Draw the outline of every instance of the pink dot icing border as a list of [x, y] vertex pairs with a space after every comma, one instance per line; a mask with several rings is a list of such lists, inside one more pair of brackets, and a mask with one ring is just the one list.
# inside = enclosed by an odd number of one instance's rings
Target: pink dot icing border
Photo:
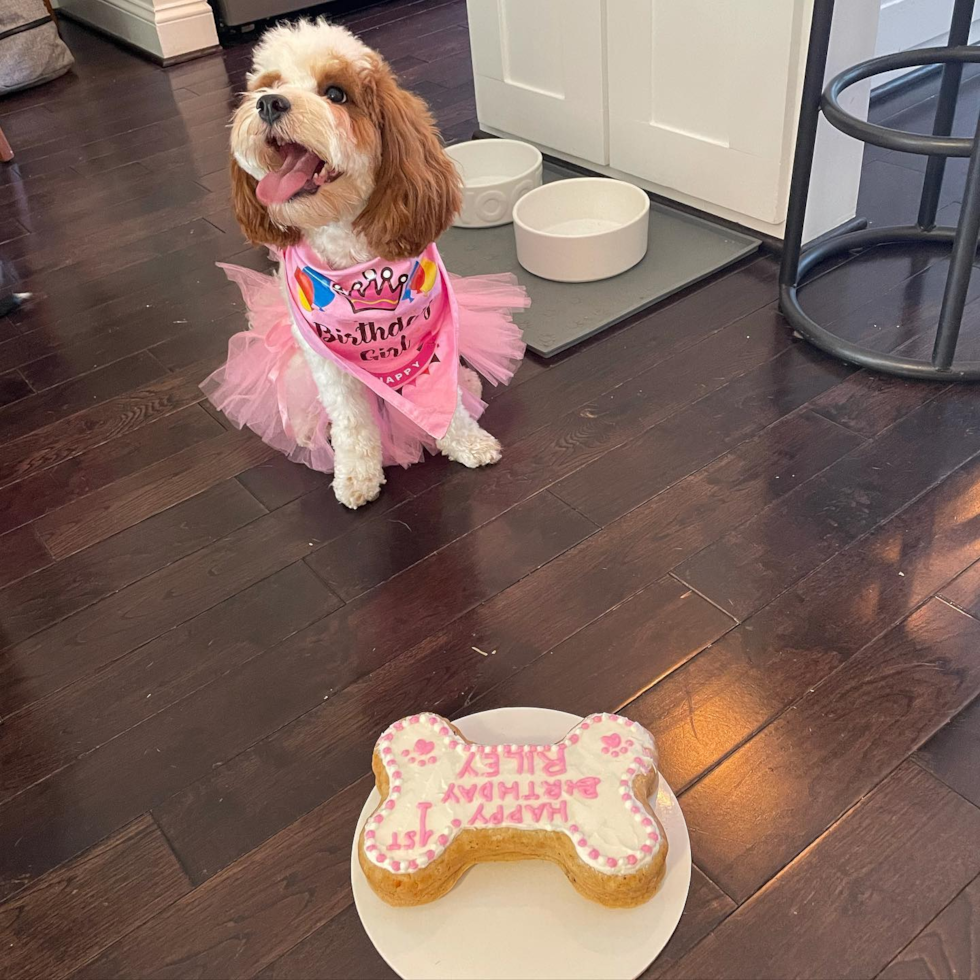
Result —
[[[386, 814], [395, 809], [402, 789], [403, 775], [388, 743], [393, 740], [394, 732], [404, 730], [405, 725], [425, 723], [438, 728], [432, 734], [432, 739], [441, 738], [447, 748], [465, 758], [469, 746], [482, 743], [460, 742], [444, 717], [424, 712], [401, 719], [389, 726], [378, 739], [375, 749], [381, 756], [388, 773], [389, 785], [388, 797], [368, 820], [364, 834], [366, 855], [378, 866], [396, 873], [410, 873], [425, 867], [438, 856], [432, 848], [416, 860], [388, 860], [387, 855], [375, 846], [376, 832], [382, 828]], [[605, 855], [582, 835], [574, 823], [565, 828], [554, 828], [553, 832], [565, 832], [580, 851], [592, 861], [611, 870], [623, 867], [637, 868], [652, 857], [659, 847], [660, 839], [656, 824], [635, 794], [634, 783], [636, 776], [647, 774], [653, 766], [654, 751], [644, 746], [642, 755], [635, 756], [620, 784], [622, 802], [634, 819], [647, 829], [646, 842], [621, 859]], [[579, 732], [588, 730], [591, 725], [611, 721], [647, 735], [646, 730], [638, 723], [617, 714], [602, 713], [587, 716], [558, 742], [545, 745], [528, 745], [508, 744], [509, 749], [534, 749], [546, 751], [563, 741], [575, 744], [579, 741]], [[442, 851], [454, 838], [461, 825], [460, 819], [454, 819], [434, 835]]]

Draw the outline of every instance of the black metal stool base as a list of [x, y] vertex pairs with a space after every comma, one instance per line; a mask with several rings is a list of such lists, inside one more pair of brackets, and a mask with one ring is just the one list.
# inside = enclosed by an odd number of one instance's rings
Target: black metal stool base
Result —
[[[955, 362], [955, 353], [980, 232], [980, 119], [974, 139], [951, 138], [951, 134], [963, 64], [980, 62], [980, 51], [967, 45], [975, 0], [955, 0], [948, 47], [874, 58], [839, 73], [822, 92], [835, 0], [815, 0], [780, 277], [780, 310], [795, 330], [816, 346], [845, 361], [880, 372], [924, 380], [980, 380], [980, 361]], [[812, 319], [802, 307], [799, 294], [808, 273], [822, 261], [844, 252], [883, 245], [913, 245], [927, 243], [951, 246], [950, 266], [931, 361], [868, 349], [836, 335]], [[831, 235], [803, 251], [801, 244], [818, 123], [821, 112], [833, 126], [857, 139], [892, 149], [929, 156], [917, 225], [876, 228]], [[927, 136], [887, 129], [850, 116], [839, 104], [839, 95], [849, 86], [887, 70], [932, 62], [944, 64], [933, 135]], [[959, 222], [956, 228], [934, 226], [947, 156], [971, 157]]]
[[843, 360], [868, 369], [905, 377], [928, 380], [980, 380], [980, 361], [961, 362], [941, 371], [931, 362], [866, 348], [835, 335], [812, 319], [802, 307], [799, 291], [805, 289], [807, 276], [818, 266], [830, 258], [849, 251], [879, 246], [919, 244], [953, 244], [956, 228], [939, 227], [928, 230], [915, 226], [889, 226], [868, 229], [827, 238], [818, 245], [803, 252], [799, 265], [799, 284], [780, 283], [780, 308], [784, 317], [799, 334], [824, 351]]

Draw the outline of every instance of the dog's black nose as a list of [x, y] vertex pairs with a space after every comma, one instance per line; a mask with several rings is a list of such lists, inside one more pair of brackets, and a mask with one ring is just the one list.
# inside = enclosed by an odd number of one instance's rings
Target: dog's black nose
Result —
[[257, 110], [260, 117], [266, 124], [272, 125], [292, 108], [290, 103], [285, 97], [275, 94], [267, 94], [260, 97], [257, 101]]

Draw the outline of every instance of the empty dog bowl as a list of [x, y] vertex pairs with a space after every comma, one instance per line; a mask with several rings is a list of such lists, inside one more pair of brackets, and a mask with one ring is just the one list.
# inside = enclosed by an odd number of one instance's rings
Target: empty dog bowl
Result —
[[640, 261], [647, 252], [650, 202], [646, 193], [630, 183], [604, 178], [587, 177], [562, 180], [546, 184], [529, 193], [518, 202], [513, 213], [518, 261], [527, 271], [546, 279], [565, 282], [585, 282], [609, 278], [627, 270]]
[[463, 181], [463, 205], [454, 225], [461, 227], [491, 227], [509, 223], [512, 219], [513, 206], [525, 194], [542, 183], [542, 156], [536, 147], [519, 141], [500, 139], [482, 139], [448, 146], [446, 152], [457, 166]]

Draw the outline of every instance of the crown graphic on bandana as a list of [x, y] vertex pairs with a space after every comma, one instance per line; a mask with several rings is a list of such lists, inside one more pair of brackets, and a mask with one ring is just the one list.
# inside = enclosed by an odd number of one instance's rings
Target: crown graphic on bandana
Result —
[[366, 270], [363, 274], [363, 279], [355, 281], [346, 289], [336, 283], [334, 287], [339, 294], [346, 297], [354, 313], [359, 313], [366, 310], [376, 310], [393, 311], [402, 299], [402, 294], [409, 277], [406, 273], [395, 277], [391, 268], [383, 267], [379, 274], [373, 269]]

